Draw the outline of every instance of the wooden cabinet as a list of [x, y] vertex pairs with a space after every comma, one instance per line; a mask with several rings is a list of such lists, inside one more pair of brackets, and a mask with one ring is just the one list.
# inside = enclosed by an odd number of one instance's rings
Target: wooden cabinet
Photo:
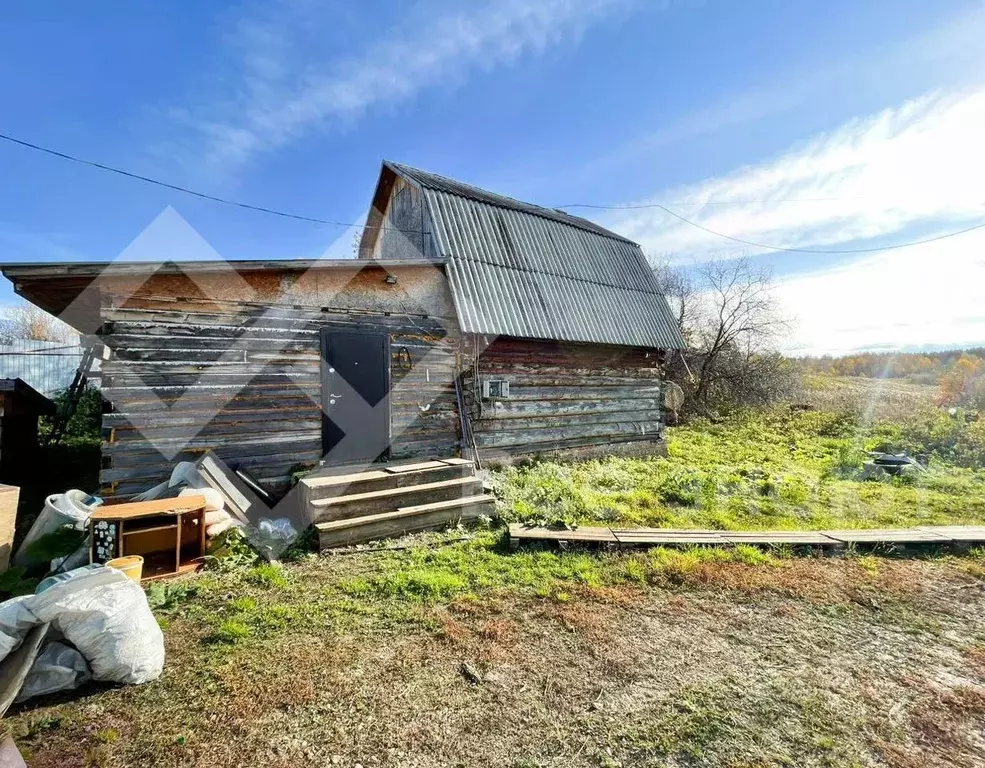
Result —
[[91, 541], [90, 562], [103, 563], [117, 557], [139, 555], [144, 558], [143, 580], [154, 579], [194, 570], [201, 566], [206, 550], [205, 519], [205, 497], [196, 495], [183, 497], [105, 506], [97, 509], [90, 517]]

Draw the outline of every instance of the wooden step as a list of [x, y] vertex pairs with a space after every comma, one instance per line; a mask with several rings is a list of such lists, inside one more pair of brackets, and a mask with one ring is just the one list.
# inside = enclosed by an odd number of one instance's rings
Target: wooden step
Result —
[[494, 497], [487, 495], [477, 495], [425, 504], [403, 507], [395, 511], [316, 524], [320, 548], [325, 549], [404, 535], [410, 533], [439, 528], [465, 520], [474, 519], [482, 515], [492, 516], [494, 512]]
[[473, 476], [474, 470], [472, 463], [450, 465], [443, 462], [435, 461], [431, 462], [418, 463], [411, 468], [406, 467], [386, 467], [348, 474], [330, 474], [306, 477], [301, 480], [303, 497], [308, 503], [340, 496], [358, 494]]
[[317, 523], [364, 516], [395, 511], [400, 508], [478, 495], [482, 493], [482, 482], [474, 477], [470, 476], [436, 482], [413, 485], [354, 494], [349, 494], [313, 501], [309, 505], [312, 519]]

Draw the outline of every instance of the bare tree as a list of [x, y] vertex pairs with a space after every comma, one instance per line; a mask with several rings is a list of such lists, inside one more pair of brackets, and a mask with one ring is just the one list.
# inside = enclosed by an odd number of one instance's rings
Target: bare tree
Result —
[[777, 339], [790, 325], [782, 315], [769, 271], [757, 269], [746, 259], [711, 261], [690, 271], [669, 266], [659, 267], [654, 271], [675, 313], [689, 348], [680, 358], [680, 367], [672, 357], [669, 373], [689, 392], [692, 410], [705, 411], [720, 406], [769, 402], [786, 395], [792, 383], [792, 369], [774, 349]]
[[772, 276], [768, 270], [755, 270], [746, 258], [729, 261], [712, 261], [697, 269], [703, 292], [703, 300], [699, 312], [699, 323], [695, 335], [700, 344], [702, 358], [695, 397], [699, 403], [703, 403], [721, 368], [721, 359], [724, 354], [742, 355], [748, 360], [756, 353], [768, 350], [788, 323], [780, 314], [778, 303], [773, 291]]
[[27, 304], [7, 308], [6, 314], [6, 323], [10, 337], [14, 339], [41, 341], [68, 342], [72, 341], [79, 335], [76, 331], [59, 319], [35, 306]]
[[666, 298], [675, 317], [679, 329], [685, 340], [690, 343], [690, 335], [695, 324], [696, 297], [697, 293], [694, 280], [686, 270], [675, 266], [668, 262], [664, 262], [653, 269], [653, 273], [660, 289]]

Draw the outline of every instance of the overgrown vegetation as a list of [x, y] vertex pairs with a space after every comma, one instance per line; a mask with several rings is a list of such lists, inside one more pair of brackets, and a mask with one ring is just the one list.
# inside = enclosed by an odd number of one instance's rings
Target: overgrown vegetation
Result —
[[[985, 471], [979, 469], [985, 459], [985, 423], [969, 412], [951, 414], [931, 407], [911, 414], [908, 422], [877, 421], [867, 425], [855, 414], [792, 410], [786, 406], [764, 411], [747, 411], [714, 422], [697, 419], [670, 432], [667, 458], [643, 459], [612, 458], [577, 464], [538, 462], [499, 471], [495, 477], [505, 518], [525, 521], [730, 529], [878, 527], [985, 522]], [[929, 455], [929, 471], [905, 478], [863, 482], [860, 478], [865, 452], [877, 450]]]
[[738, 407], [763, 406], [787, 400], [796, 389], [799, 368], [775, 351], [773, 342], [789, 324], [774, 294], [771, 273], [756, 268], [747, 258], [710, 262], [690, 270], [666, 264], [654, 270], [656, 280], [667, 299], [687, 348], [669, 356], [665, 363], [668, 378], [681, 387], [685, 394], [684, 405], [677, 417], [712, 414]]
[[[238, 763], [357, 765], [655, 766], [834, 767], [980, 766], [985, 735], [985, 551], [900, 558], [876, 552], [829, 559], [747, 546], [618, 552], [530, 547], [510, 553], [499, 527], [408, 536], [397, 549], [356, 549], [317, 558], [299, 545], [282, 567], [261, 562], [236, 533], [216, 540], [206, 572], [148, 586], [148, 599], [165, 633], [168, 659], [164, 677], [148, 686], [88, 690], [15, 708], [3, 722], [32, 766], [221, 765]], [[683, 527], [753, 528], [879, 526], [985, 521], [984, 431], [975, 412], [934, 408], [933, 388], [901, 389], [898, 397], [834, 379], [830, 390], [813, 389], [807, 401], [830, 398], [837, 410], [818, 411], [779, 407], [693, 421], [671, 430], [667, 458], [534, 463], [494, 473], [503, 514], [511, 519]], [[862, 481], [859, 473], [867, 450], [902, 450], [928, 456], [928, 470], [909, 478]]]
[[[81, 394], [72, 415], [67, 422], [61, 441], [63, 445], [72, 447], [99, 446], [101, 441], [101, 431], [103, 399], [99, 389], [90, 385]], [[55, 418], [44, 416], [39, 423], [39, 437], [43, 440], [51, 432]], [[53, 399], [58, 413], [64, 412], [68, 398], [67, 390], [56, 395]]]

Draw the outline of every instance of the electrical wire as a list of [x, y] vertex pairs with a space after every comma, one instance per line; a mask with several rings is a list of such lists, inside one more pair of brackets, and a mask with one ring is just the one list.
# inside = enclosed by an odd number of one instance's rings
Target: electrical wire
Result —
[[[746, 205], [784, 203], [819, 202], [835, 202], [851, 200], [866, 200], [871, 198], [859, 196], [844, 197], [789, 198], [776, 198], [761, 200], [716, 200], [710, 199], [704, 200], [676, 201], [665, 203], [669, 205], [688, 206], [695, 205], [699, 206], [716, 205]], [[634, 210], [656, 208], [660, 208], [661, 204], [636, 204], [614, 205], [588, 204], [568, 204], [553, 207], [558, 210], [569, 208], [584, 208], [606, 210]]]
[[105, 164], [79, 157], [0, 133], [0, 139], [17, 145], [44, 153], [55, 157], [179, 192], [214, 202], [239, 208], [306, 222], [349, 228], [380, 229], [387, 229], [415, 234], [424, 234], [418, 230], [406, 230], [383, 226], [375, 227], [364, 224], [329, 220], [297, 214], [250, 204], [205, 193]]
[[[866, 248], [838, 249], [810, 249], [780, 246], [748, 240], [716, 231], [683, 216], [664, 205], [655, 203], [639, 207], [655, 208], [661, 210], [684, 223], [717, 237], [745, 245], [774, 251], [813, 254], [861, 254], [895, 250], [939, 241], [985, 228], [985, 222], [958, 230], [919, 240], [876, 247]], [[618, 207], [578, 205], [577, 207], [591, 207], [601, 209], [618, 210]]]
[[[347, 228], [386, 229], [415, 234], [424, 234], [423, 230], [399, 230], [383, 225], [376, 227], [364, 224], [329, 220], [287, 212], [212, 195], [101, 163], [89, 160], [0, 133], [0, 139], [27, 148], [66, 160], [214, 202], [239, 208], [307, 222]], [[558, 206], [557, 210], [576, 207], [603, 210], [627, 210], [653, 208], [661, 210], [684, 223], [717, 237], [752, 247], [782, 252], [817, 254], [860, 254], [894, 250], [935, 242], [985, 228], [985, 222], [959, 230], [920, 240], [871, 248], [837, 249], [809, 249], [779, 246], [743, 239], [716, 231], [685, 217], [662, 204], [653, 203], [640, 205], [612, 206], [585, 204], [573, 204]], [[840, 198], [789, 199], [785, 202], [803, 202], [836, 200]], [[739, 203], [743, 201], [719, 201], [723, 203]]]

